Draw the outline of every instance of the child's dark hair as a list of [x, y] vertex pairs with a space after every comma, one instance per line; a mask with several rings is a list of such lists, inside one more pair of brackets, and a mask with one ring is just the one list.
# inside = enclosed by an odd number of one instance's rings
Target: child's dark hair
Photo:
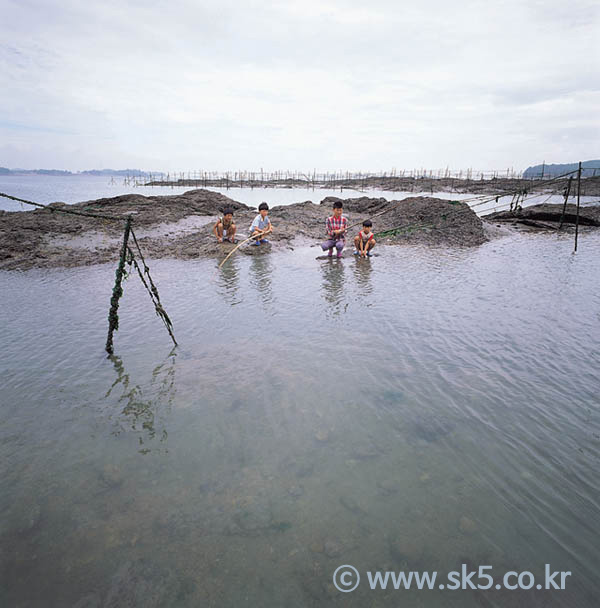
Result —
[[342, 201], [335, 201], [333, 204], [332, 208], [335, 209], [339, 208], [341, 209], [343, 208], [343, 204]]
[[372, 227], [372, 221], [368, 219], [362, 222], [363, 227]]
[[229, 215], [229, 214], [233, 215], [234, 211], [232, 208], [231, 208], [228, 207], [223, 209], [223, 215]]
[[267, 203], [266, 202], [262, 202], [258, 207], [259, 212], [260, 211], [265, 210], [269, 211], [269, 207]]

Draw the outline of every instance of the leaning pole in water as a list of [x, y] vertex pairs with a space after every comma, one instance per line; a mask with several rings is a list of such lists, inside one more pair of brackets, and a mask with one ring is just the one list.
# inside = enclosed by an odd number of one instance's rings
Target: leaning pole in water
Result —
[[115, 282], [111, 299], [111, 305], [108, 317], [109, 321], [109, 329], [105, 349], [110, 356], [114, 353], [113, 342], [113, 332], [118, 329], [119, 322], [118, 315], [119, 300], [123, 293], [122, 284], [123, 276], [125, 272], [125, 267], [128, 243], [132, 221], [131, 216], [128, 216], [125, 227], [123, 241], [118, 266], [115, 275]]
[[582, 164], [580, 160], [579, 164], [577, 178], [577, 199], [576, 218], [575, 235], [574, 252], [577, 252], [578, 240], [579, 217], [580, 213], [580, 200], [581, 182]]

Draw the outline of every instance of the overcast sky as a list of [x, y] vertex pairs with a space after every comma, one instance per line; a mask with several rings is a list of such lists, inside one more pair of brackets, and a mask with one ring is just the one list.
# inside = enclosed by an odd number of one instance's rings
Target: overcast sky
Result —
[[124, 0], [0, 0], [0, 166], [72, 169], [134, 167], [155, 170], [320, 169], [378, 170], [424, 168], [520, 169], [542, 162], [564, 162], [600, 158], [600, 2], [596, 0], [485, 1], [303, 0], [258, 3], [251, 0], [128, 1]]

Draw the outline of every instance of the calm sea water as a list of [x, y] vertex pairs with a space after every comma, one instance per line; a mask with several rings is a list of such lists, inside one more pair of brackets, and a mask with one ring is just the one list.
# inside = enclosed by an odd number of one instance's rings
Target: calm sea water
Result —
[[[130, 193], [151, 196], [178, 194], [188, 191], [191, 187], [151, 187], [127, 185], [122, 178], [115, 178], [112, 183], [110, 178], [98, 176], [44, 176], [28, 175], [26, 176], [0, 176], [0, 192], [35, 202], [46, 204], [59, 201], [69, 204]], [[391, 200], [396, 200], [411, 196], [425, 196], [430, 193], [397, 192], [371, 189], [365, 191], [333, 189], [249, 188], [208, 188], [248, 205], [256, 207], [264, 200], [270, 205], [283, 205], [310, 200], [318, 205], [326, 196], [337, 196], [343, 198], [362, 196], [381, 197]], [[12, 211], [29, 210], [31, 207], [6, 199], [0, 198], [0, 210]], [[526, 204], [537, 204], [541, 202], [562, 203], [562, 196], [553, 196], [541, 195], [530, 199]], [[469, 204], [478, 204], [474, 208], [478, 214], [494, 211], [497, 204], [493, 201], [482, 205], [472, 200]], [[455, 200], [472, 199], [472, 194], [445, 193], [441, 192], [433, 196]], [[582, 197], [582, 204], [597, 201], [598, 197]], [[510, 197], [500, 199], [500, 211], [510, 201]]]
[[[103, 353], [114, 266], [0, 273], [1, 366], [0, 449], [0, 605], [10, 607], [301, 607], [308, 606], [595, 607], [600, 589], [598, 531], [600, 524], [600, 433], [598, 387], [600, 320], [600, 234], [585, 233], [577, 255], [572, 255], [572, 238], [552, 235], [515, 235], [468, 250], [382, 247], [372, 260], [317, 260], [314, 247], [275, 255], [234, 257], [220, 272], [213, 261], [151, 263], [151, 269], [181, 345], [175, 350], [135, 276], [126, 282], [114, 360]], [[563, 591], [456, 590], [369, 591], [365, 573], [376, 569], [450, 572], [490, 564], [497, 583], [506, 571], [529, 571], [542, 583], [545, 565], [572, 573]], [[332, 574], [342, 564], [353, 564], [364, 578], [356, 591], [343, 595], [332, 586]]]
[[[29, 176], [0, 176], [0, 191], [21, 198], [45, 204], [60, 201], [70, 204], [82, 201], [131, 193], [152, 196], [181, 194], [194, 188], [188, 187], [152, 187], [128, 185], [123, 179], [115, 177], [113, 183], [108, 177], [94, 176]], [[325, 196], [337, 196], [350, 197], [363, 195], [355, 190], [325, 189], [257, 188], [227, 189], [223, 188], [208, 188], [251, 206], [256, 206], [265, 199], [270, 205], [279, 205], [310, 200], [318, 204]], [[31, 208], [10, 200], [0, 198], [0, 210], [17, 211]], [[367, 195], [391, 198], [389, 191], [369, 190]]]

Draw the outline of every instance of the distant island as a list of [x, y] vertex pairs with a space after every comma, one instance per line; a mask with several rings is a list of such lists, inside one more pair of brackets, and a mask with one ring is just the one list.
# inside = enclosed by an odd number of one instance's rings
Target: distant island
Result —
[[[527, 179], [538, 178], [549, 178], [567, 174], [578, 169], [579, 163], [555, 164], [544, 164], [528, 167], [523, 174], [523, 178]], [[600, 160], [589, 160], [582, 163], [582, 177], [593, 177], [600, 174]]]
[[78, 174], [88, 175], [103, 176], [113, 176], [146, 177], [150, 177], [156, 175], [165, 175], [161, 172], [150, 172], [144, 171], [137, 169], [123, 169], [121, 170], [105, 169], [100, 170], [96, 169], [90, 170], [82, 171]]
[[96, 169], [74, 172], [64, 170], [48, 169], [25, 169], [17, 168], [11, 169], [4, 167], [0, 167], [0, 175], [34, 175], [57, 176], [74, 176], [81, 175], [104, 176], [139, 177], [151, 177], [165, 175], [161, 172], [150, 172], [137, 169], [122, 169], [118, 170], [112, 169]]

